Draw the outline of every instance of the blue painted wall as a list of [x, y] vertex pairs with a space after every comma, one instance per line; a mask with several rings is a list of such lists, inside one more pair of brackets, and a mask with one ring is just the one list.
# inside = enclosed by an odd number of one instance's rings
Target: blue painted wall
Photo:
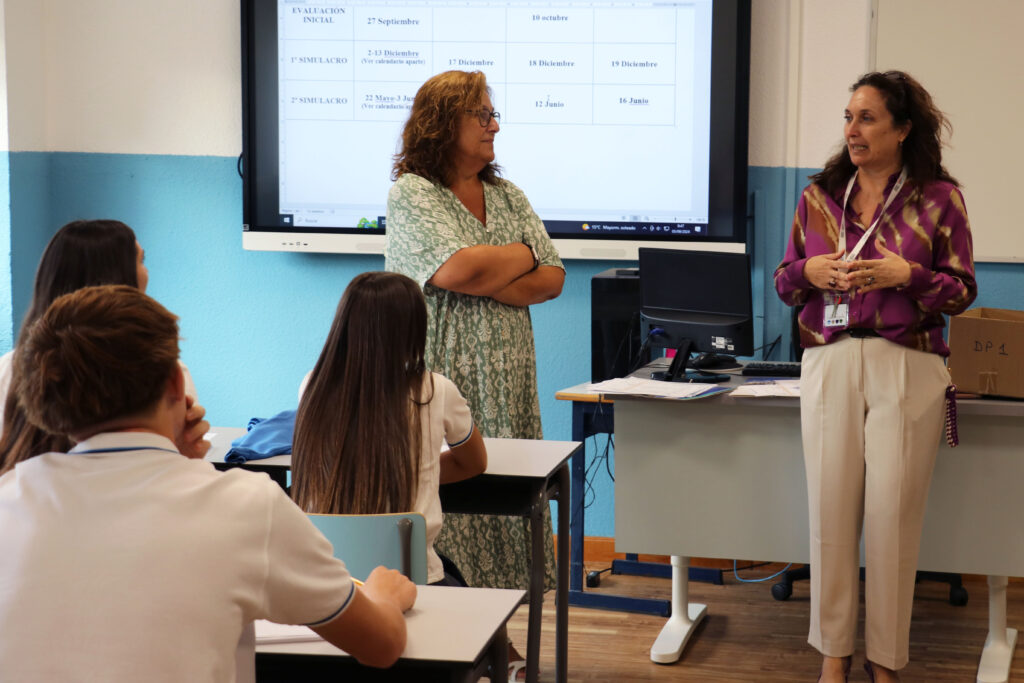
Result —
[[51, 194], [49, 171], [52, 154], [28, 152], [23, 153], [11, 152], [9, 156], [10, 226], [10, 255], [12, 316], [11, 323], [14, 339], [18, 335], [22, 316], [30, 303], [35, 270], [43, 249], [55, 229], [49, 217]]
[[[11, 275], [14, 319], [19, 322], [29, 299], [34, 269], [44, 245], [56, 227], [76, 218], [113, 217], [132, 225], [145, 251], [150, 274], [149, 293], [181, 317], [182, 351], [213, 425], [242, 425], [252, 416], [265, 416], [296, 405], [298, 382], [314, 363], [328, 329], [340, 294], [354, 274], [383, 267], [383, 257], [242, 251], [241, 244], [241, 183], [234, 158], [181, 156], [11, 152]], [[631, 263], [568, 261], [565, 289], [559, 299], [533, 308], [544, 431], [547, 438], [570, 439], [571, 406], [553, 399], [555, 391], [589, 379], [590, 277], [599, 271]], [[750, 245], [754, 263], [755, 305], [760, 343], [782, 333], [788, 349], [789, 311], [776, 299], [769, 278], [782, 255], [795, 203], [811, 169], [752, 167], [749, 174], [753, 219]], [[982, 264], [978, 268], [982, 294], [979, 305], [1021, 309], [1024, 265]], [[587, 499], [587, 535], [614, 536], [612, 481], [602, 461], [592, 467], [593, 488]], [[588, 459], [604, 449], [604, 436], [588, 443]], [[0, 331], [0, 351], [9, 349], [12, 341]]]

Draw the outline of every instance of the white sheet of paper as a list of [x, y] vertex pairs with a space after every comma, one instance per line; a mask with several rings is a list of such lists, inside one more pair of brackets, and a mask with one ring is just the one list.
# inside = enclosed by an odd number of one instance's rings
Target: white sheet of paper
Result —
[[784, 380], [779, 380], [760, 382], [753, 382], [742, 385], [731, 392], [730, 395], [734, 397], [799, 397], [800, 393], [799, 388], [799, 379], [788, 379]]
[[321, 640], [320, 636], [306, 626], [281, 624], [264, 620], [255, 620], [256, 643], [277, 643], [311, 641]]
[[699, 383], [669, 382], [632, 377], [610, 379], [590, 385], [588, 389], [604, 394], [614, 394], [657, 397], [662, 398], [691, 398], [717, 386], [713, 384]]

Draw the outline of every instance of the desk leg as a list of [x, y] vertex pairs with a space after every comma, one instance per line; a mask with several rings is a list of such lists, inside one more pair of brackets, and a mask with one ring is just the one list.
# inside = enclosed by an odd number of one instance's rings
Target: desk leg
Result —
[[[570, 525], [569, 604], [580, 607], [633, 612], [666, 616], [670, 615], [670, 603], [665, 600], [638, 598], [602, 593], [584, 591], [583, 584], [584, 567], [583, 563], [584, 549], [584, 497], [586, 458], [584, 445], [571, 456], [571, 476], [570, 495], [566, 503], [570, 518]], [[606, 405], [604, 416], [598, 420], [594, 412], [593, 404], [573, 401], [572, 436], [573, 441], [585, 442], [587, 437], [598, 432], [591, 429], [597, 427], [609, 433], [613, 432], [613, 422], [610, 405]]]
[[1009, 678], [1009, 673], [1017, 638], [1017, 630], [1006, 626], [1007, 587], [1008, 581], [1006, 576], [988, 576], [989, 596], [989, 632], [983, 650], [977, 676], [977, 683], [1006, 683]]
[[705, 604], [688, 603], [688, 566], [689, 558], [673, 555], [671, 559], [672, 569], [672, 610], [671, 615], [651, 648], [650, 657], [653, 662], [664, 664], [673, 663], [679, 659], [685, 646], [707, 611]]
[[[583, 403], [573, 401], [573, 440], [583, 443], [584, 445], [576, 450], [571, 457], [571, 476], [570, 493], [565, 502], [567, 509], [571, 510], [570, 529], [571, 560], [570, 565], [570, 591], [582, 592], [583, 586], [584, 498], [586, 449], [585, 444]], [[562, 505], [561, 500], [559, 504], [560, 510]]]
[[504, 682], [508, 676], [508, 647], [507, 624], [502, 624], [495, 634], [489, 647], [490, 670], [489, 677], [491, 681]]
[[539, 653], [541, 637], [541, 629], [545, 572], [543, 508], [547, 505], [547, 495], [544, 491], [532, 507], [530, 518], [531, 530], [531, 575], [529, 589], [529, 608], [526, 659], [526, 682], [537, 683], [539, 676]]
[[[556, 624], [556, 683], [567, 683], [568, 612], [569, 564], [569, 544], [559, 542], [557, 550]], [[570, 509], [569, 496], [564, 495], [570, 488], [570, 476], [568, 467], [564, 466], [557, 473], [559, 486], [557, 519], [558, 539], [569, 538]]]

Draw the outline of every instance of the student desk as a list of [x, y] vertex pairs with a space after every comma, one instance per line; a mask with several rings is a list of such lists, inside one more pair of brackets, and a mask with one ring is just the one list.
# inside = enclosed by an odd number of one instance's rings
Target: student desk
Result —
[[[538, 677], [543, 595], [544, 556], [543, 515], [549, 500], [558, 500], [557, 533], [560, 539], [569, 539], [569, 501], [570, 479], [568, 461], [582, 451], [582, 444], [575, 442], [539, 440], [484, 438], [488, 456], [488, 466], [484, 474], [466, 481], [440, 486], [440, 495], [443, 511], [454, 513], [491, 514], [528, 517], [531, 521], [531, 571], [527, 652], [527, 680], [536, 683]], [[556, 680], [560, 683], [567, 681], [569, 542], [559, 542], [557, 551], [556, 626]], [[228, 467], [223, 461], [232, 440], [245, 433], [243, 428], [212, 428], [212, 446], [207, 458], [221, 468]], [[245, 463], [245, 468], [266, 472], [283, 486], [290, 464], [290, 454]]]
[[257, 670], [260, 680], [295, 680], [296, 671], [312, 676], [312, 680], [331, 680], [388, 681], [441, 681], [462, 682], [475, 681], [492, 671], [507, 672], [507, 622], [521, 602], [525, 592], [521, 590], [419, 586], [416, 604], [406, 615], [407, 645], [401, 657], [392, 668], [384, 670], [364, 667], [341, 650], [322, 640], [281, 643], [256, 643]]
[[[784, 562], [808, 560], [808, 515], [798, 399], [717, 397], [688, 401], [615, 397], [616, 470], [616, 545], [632, 552], [673, 555], [672, 615], [652, 647], [651, 658], [662, 663], [676, 661], [706, 607], [687, 603], [687, 556], [722, 558], [744, 557]], [[1006, 627], [1006, 576], [1024, 576], [1024, 500], [1019, 487], [1024, 478], [1024, 402], [983, 399], [959, 401], [959, 448], [940, 447], [930, 492], [918, 568], [923, 570], [988, 575], [990, 624], [976, 680], [986, 683], [1006, 681], [1018, 633]]]

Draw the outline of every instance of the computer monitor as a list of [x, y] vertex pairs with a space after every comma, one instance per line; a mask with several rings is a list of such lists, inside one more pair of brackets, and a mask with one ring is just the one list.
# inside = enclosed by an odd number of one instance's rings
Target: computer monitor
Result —
[[[641, 302], [641, 331], [651, 348], [676, 349], [676, 354], [668, 371], [655, 378], [670, 381], [713, 381], [722, 377], [685, 373], [686, 365], [705, 370], [737, 367], [734, 355], [753, 355], [753, 321], [749, 256], [744, 254], [684, 251], [667, 249], [641, 248], [639, 252]], [[691, 360], [692, 352], [701, 352], [701, 356]]]

